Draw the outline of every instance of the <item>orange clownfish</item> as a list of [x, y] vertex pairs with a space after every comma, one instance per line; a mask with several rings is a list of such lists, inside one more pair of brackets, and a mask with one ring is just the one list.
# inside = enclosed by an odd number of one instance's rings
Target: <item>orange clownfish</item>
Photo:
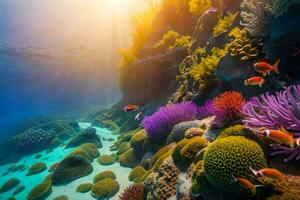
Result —
[[130, 111], [134, 111], [140, 108], [139, 107], [139, 106], [134, 104], [130, 104], [125, 106], [122, 108], [122, 111], [126, 112]]
[[259, 187], [263, 187], [263, 185], [256, 185], [251, 182], [247, 179], [239, 177], [235, 177], [232, 175], [234, 181], [239, 183], [240, 184], [245, 188], [250, 190], [254, 197], [256, 194], [256, 188]]
[[250, 169], [256, 177], [258, 175], [267, 177], [280, 180], [283, 181], [287, 181], [287, 177], [279, 171], [275, 169], [271, 168], [266, 168], [258, 170], [256, 170], [251, 167], [250, 168]]
[[143, 113], [141, 112], [139, 112], [135, 117], [134, 119], [137, 121], [140, 121], [143, 116]]
[[286, 144], [293, 148], [294, 146], [295, 148], [295, 143], [299, 146], [300, 139], [294, 139], [292, 134], [291, 134], [284, 129], [282, 128], [278, 130], [266, 130], [262, 131], [262, 135], [266, 137], [271, 139], [272, 140], [277, 141], [275, 142]]
[[279, 74], [278, 67], [280, 60], [279, 58], [273, 65], [271, 65], [264, 61], [260, 61], [254, 64], [254, 69], [258, 72], [264, 75], [265, 76], [271, 72], [272, 71], [273, 71], [278, 74]]
[[256, 77], [252, 77], [250, 78], [245, 80], [244, 83], [245, 86], [252, 85], [258, 85], [259, 87], [263, 87], [262, 86], [265, 82], [265, 81], [262, 77], [254, 76]]

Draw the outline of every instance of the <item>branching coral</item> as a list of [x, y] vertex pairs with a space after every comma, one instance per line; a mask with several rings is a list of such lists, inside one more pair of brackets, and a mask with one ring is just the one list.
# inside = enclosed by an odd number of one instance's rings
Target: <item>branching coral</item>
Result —
[[188, 48], [191, 47], [192, 43], [193, 43], [191, 37], [189, 36], [184, 36], [178, 33], [178, 32], [173, 31], [169, 31], [162, 37], [164, 38], [153, 47], [156, 48], [165, 48], [170, 50], [176, 47], [184, 47]]
[[284, 162], [291, 162], [289, 161], [296, 159], [294, 160], [299, 160], [300, 158], [300, 147], [298, 147], [292, 148], [283, 146], [279, 144], [271, 144], [272, 149], [273, 147], [274, 152], [271, 153], [271, 156], [282, 155], [287, 156], [284, 160]]
[[224, 17], [219, 19], [216, 25], [213, 30], [213, 36], [216, 37], [223, 33], [228, 31], [231, 26], [233, 25], [233, 23], [237, 17], [238, 15], [238, 13], [234, 13], [234, 14], [229, 13], [228, 15], [224, 16]]
[[245, 100], [241, 93], [233, 91], [227, 91], [216, 97], [213, 100], [214, 113], [216, 117], [215, 122], [217, 126], [224, 126], [224, 125], [241, 119], [243, 115], [242, 114], [242, 109], [245, 103]]
[[217, 83], [217, 78], [215, 75], [215, 71], [216, 67], [218, 64], [220, 59], [225, 55], [227, 51], [227, 50], [226, 46], [224, 49], [216, 48], [215, 47], [210, 51], [212, 52], [206, 52], [203, 56], [198, 64], [194, 65], [192, 69], [190, 71], [190, 75], [192, 78], [199, 86], [200, 93], [205, 93], [205, 91], [213, 86]]
[[144, 185], [141, 183], [139, 184], [134, 184], [126, 188], [119, 197], [120, 200], [143, 200], [144, 189]]
[[197, 110], [197, 105], [192, 102], [188, 101], [189, 102], [183, 102], [183, 103], [167, 105], [166, 107], [162, 107], [156, 112], [153, 115], [145, 117], [143, 121], [142, 122], [142, 127], [146, 130], [149, 137], [150, 138], [155, 138], [153, 139], [161, 138], [165, 138], [171, 131], [174, 125], [175, 125], [181, 122], [186, 121], [192, 120], [196, 118]]
[[285, 90], [277, 92], [274, 96], [267, 93], [264, 94], [259, 97], [255, 97], [246, 103], [243, 108], [243, 112], [246, 117], [244, 121], [248, 127], [256, 129], [263, 128], [276, 129], [282, 126], [290, 132], [296, 136], [300, 136], [300, 85], [296, 85], [285, 88]]

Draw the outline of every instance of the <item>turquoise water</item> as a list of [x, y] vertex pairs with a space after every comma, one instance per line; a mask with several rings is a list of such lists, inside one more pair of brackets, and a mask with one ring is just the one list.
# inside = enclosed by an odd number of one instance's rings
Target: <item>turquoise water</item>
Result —
[[[45, 199], [50, 200], [61, 195], [67, 195], [70, 200], [78, 200], [82, 199], [89, 200], [94, 200], [90, 193], [76, 193], [76, 187], [82, 183], [92, 183], [93, 177], [98, 173], [107, 170], [112, 170], [116, 175], [116, 181], [120, 184], [120, 188], [119, 193], [115, 195], [112, 199], [118, 199], [118, 194], [125, 188], [129, 185], [128, 175], [131, 170], [130, 168], [125, 168], [120, 166], [119, 163], [114, 163], [113, 165], [105, 166], [99, 164], [96, 159], [95, 159], [92, 165], [94, 169], [92, 173], [87, 176], [78, 179], [66, 185], [60, 186], [53, 186], [52, 189], [53, 190], [50, 196]], [[42, 182], [49, 173], [47, 170], [38, 174], [27, 176], [26, 175], [28, 171], [26, 170], [22, 172], [12, 172], [6, 176], [2, 177], [1, 176], [0, 185], [11, 178], [16, 178], [20, 180], [20, 185], [24, 185], [26, 189], [14, 197], [21, 200], [26, 199], [28, 194], [34, 186]], [[46, 154], [46, 151], [41, 152], [42, 157], [38, 159], [34, 159], [36, 154], [28, 156], [23, 157], [19, 162], [14, 164], [25, 164], [27, 169], [33, 164], [39, 162], [45, 162], [48, 168], [52, 165], [61, 160], [76, 148], [70, 148], [66, 149], [63, 147], [58, 147], [51, 152]], [[102, 138], [112, 138], [116, 140], [117, 136], [116, 135], [112, 135], [110, 131], [104, 128], [94, 127], [97, 131], [97, 134]], [[100, 155], [109, 155], [113, 153], [109, 148], [113, 142], [106, 141], [102, 140], [103, 147], [99, 149]], [[0, 195], [0, 199], [6, 199], [12, 196], [13, 190], [9, 191]], [[0, 167], [0, 174], [4, 173], [12, 164], [8, 164]], [[85, 128], [90, 127], [90, 123], [79, 123], [81, 128]]]

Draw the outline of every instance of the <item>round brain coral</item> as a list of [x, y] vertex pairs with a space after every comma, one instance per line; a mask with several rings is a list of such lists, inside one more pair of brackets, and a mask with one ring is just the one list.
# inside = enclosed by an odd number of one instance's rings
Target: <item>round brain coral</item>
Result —
[[129, 181], [138, 182], [140, 182], [140, 180], [147, 172], [142, 166], [138, 166], [134, 168], [130, 173], [128, 177]]
[[88, 192], [92, 189], [93, 185], [92, 183], [85, 183], [81, 184], [77, 187], [76, 192], [83, 193], [84, 193]]
[[54, 185], [58, 185], [71, 182], [72, 181], [81, 177], [85, 176], [89, 174], [93, 171], [93, 168], [90, 162], [85, 158], [79, 155], [72, 155], [74, 156], [69, 156], [61, 161], [53, 173], [52, 177], [52, 181]]
[[32, 175], [45, 171], [47, 168], [46, 164], [42, 162], [40, 162], [33, 164], [28, 170], [28, 174], [27, 172], [26, 176]]
[[205, 138], [199, 137], [193, 137], [190, 142], [185, 146], [181, 149], [180, 154], [183, 157], [191, 161], [193, 161], [193, 160], [199, 151], [200, 151], [207, 146], [208, 142]]
[[91, 195], [95, 198], [98, 199], [108, 199], [112, 197], [119, 191], [119, 187], [120, 187], [118, 183], [114, 180], [109, 178], [107, 178], [100, 181], [99, 181], [93, 186]]
[[30, 192], [27, 197], [28, 200], [37, 200], [46, 199], [52, 192], [52, 186], [51, 181], [46, 179], [45, 181], [39, 184], [33, 188]]
[[245, 100], [241, 93], [233, 91], [227, 91], [218, 96], [213, 99], [213, 103], [214, 113], [216, 117], [215, 121], [218, 126], [223, 126], [227, 123], [230, 123], [241, 119], [243, 115], [242, 115], [241, 111], [245, 102]]
[[94, 176], [93, 181], [95, 183], [106, 178], [109, 178], [115, 180], [116, 178], [116, 176], [114, 172], [109, 170], [101, 172]]
[[3, 184], [0, 189], [0, 194], [11, 190], [18, 186], [20, 184], [20, 180], [19, 180], [15, 178], [12, 178], [10, 179]]
[[115, 163], [115, 158], [113, 156], [109, 155], [101, 155], [97, 160], [99, 164], [104, 165], [111, 165]]
[[253, 141], [239, 136], [230, 136], [222, 139], [218, 139], [209, 145], [205, 153], [204, 158], [204, 170], [208, 180], [211, 184], [217, 187], [226, 191], [231, 192], [240, 197], [249, 197], [251, 194], [251, 192], [243, 187], [238, 183], [233, 181], [233, 177], [232, 176], [245, 178], [255, 184], [256, 180], [254, 174], [250, 171], [250, 166], [259, 169], [266, 168], [267, 164], [264, 153], [259, 145]]

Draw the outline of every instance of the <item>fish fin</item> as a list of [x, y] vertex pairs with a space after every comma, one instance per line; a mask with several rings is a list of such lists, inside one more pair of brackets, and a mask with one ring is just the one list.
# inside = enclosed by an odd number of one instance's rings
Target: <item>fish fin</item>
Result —
[[232, 172], [231, 175], [233, 179], [234, 182], [238, 182], [238, 180], [233, 174]]
[[298, 146], [300, 146], [300, 138], [296, 138], [295, 140], [295, 144]]
[[259, 174], [259, 171], [256, 170], [250, 166], [251, 167], [249, 167], [253, 174], [256, 176]]
[[256, 189], [259, 187], [264, 187], [264, 185], [255, 185], [253, 186], [255, 187], [251, 188], [251, 192], [253, 195], [254, 197], [256, 194]]
[[276, 61], [273, 65], [274, 72], [278, 74], [280, 74], [279, 71], [278, 66], [280, 62], [280, 59], [276, 60]]

